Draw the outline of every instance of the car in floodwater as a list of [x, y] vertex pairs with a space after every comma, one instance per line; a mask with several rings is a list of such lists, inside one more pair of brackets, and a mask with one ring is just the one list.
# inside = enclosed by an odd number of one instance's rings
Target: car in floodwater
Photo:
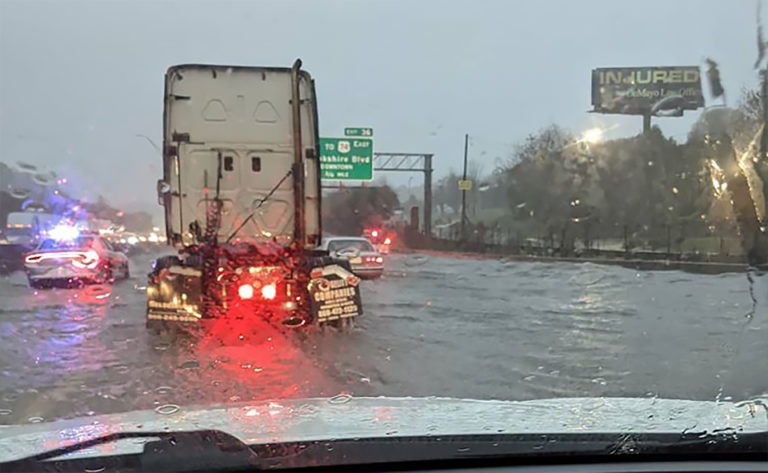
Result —
[[394, 232], [388, 229], [382, 228], [375, 227], [371, 228], [367, 228], [363, 230], [363, 237], [369, 240], [372, 244], [376, 245], [378, 252], [383, 255], [386, 255], [390, 253], [391, 247], [394, 241]]
[[24, 267], [31, 288], [40, 288], [63, 284], [108, 283], [120, 278], [126, 279], [130, 275], [128, 258], [125, 254], [115, 250], [107, 240], [95, 234], [81, 234], [74, 229], [70, 231], [52, 231], [51, 234], [56, 236], [43, 239], [34, 250], [24, 255]]
[[375, 279], [382, 276], [384, 268], [384, 258], [368, 239], [360, 237], [334, 236], [336, 237], [327, 237], [322, 240], [321, 249], [329, 252], [330, 256], [348, 261], [352, 272], [362, 279]]

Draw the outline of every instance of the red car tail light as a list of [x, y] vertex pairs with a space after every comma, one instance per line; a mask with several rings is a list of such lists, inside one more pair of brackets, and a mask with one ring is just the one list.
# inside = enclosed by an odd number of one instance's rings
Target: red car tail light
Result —
[[30, 254], [25, 257], [25, 262], [31, 264], [37, 263], [43, 259], [43, 255], [41, 254]]
[[25, 257], [25, 263], [30, 264], [36, 264], [48, 259], [71, 259], [73, 265], [79, 268], [83, 268], [92, 269], [96, 267], [100, 259], [98, 253], [91, 249], [86, 251], [59, 251], [44, 253], [34, 253], [30, 254]]
[[95, 268], [98, 264], [99, 260], [99, 255], [93, 250], [91, 249], [84, 252], [79, 252], [79, 259], [77, 258], [73, 259], [72, 264], [76, 267], [83, 269], [91, 269]]

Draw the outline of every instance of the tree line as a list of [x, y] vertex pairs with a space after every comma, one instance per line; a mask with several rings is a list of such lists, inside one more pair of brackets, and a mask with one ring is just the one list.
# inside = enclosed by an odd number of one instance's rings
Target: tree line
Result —
[[[588, 241], [591, 236], [640, 239], [652, 246], [661, 246], [673, 230], [675, 240], [723, 234], [737, 235], [737, 217], [732, 202], [734, 189], [728, 189], [729, 181], [735, 175], [745, 176], [751, 201], [759, 218], [765, 219], [766, 196], [768, 192], [768, 162], [758, 154], [762, 104], [759, 95], [753, 91], [744, 91], [738, 107], [712, 109], [702, 113], [683, 143], [665, 135], [655, 126], [647, 133], [632, 137], [593, 143], [554, 124], [530, 135], [514, 148], [507, 161], [495, 167], [491, 175], [469, 176], [476, 184], [468, 194], [469, 214], [476, 223], [502, 225], [527, 235], [540, 235], [552, 240], [574, 234]], [[459, 176], [452, 172], [435, 186], [436, 215], [447, 215], [444, 220], [456, 219], [461, 199], [457, 184]], [[479, 212], [472, 208], [472, 200], [481, 202], [481, 209], [495, 209], [496, 213]], [[728, 152], [717, 149], [728, 141]]]

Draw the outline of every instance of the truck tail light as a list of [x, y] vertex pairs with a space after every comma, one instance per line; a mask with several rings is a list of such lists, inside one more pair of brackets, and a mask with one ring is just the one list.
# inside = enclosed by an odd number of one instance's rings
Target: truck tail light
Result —
[[[260, 295], [262, 299], [271, 301], [275, 299], [277, 295], [277, 286], [275, 282], [261, 286], [260, 291]], [[238, 295], [241, 300], [251, 300], [256, 296], [254, 285], [250, 283], [246, 284], [243, 284], [238, 287]]]
[[246, 300], [252, 299], [254, 294], [254, 289], [253, 285], [249, 284], [243, 284], [238, 287], [238, 294], [241, 299]]
[[275, 282], [262, 286], [261, 291], [262, 298], [268, 300], [272, 300], [276, 298], [277, 292], [277, 288]]

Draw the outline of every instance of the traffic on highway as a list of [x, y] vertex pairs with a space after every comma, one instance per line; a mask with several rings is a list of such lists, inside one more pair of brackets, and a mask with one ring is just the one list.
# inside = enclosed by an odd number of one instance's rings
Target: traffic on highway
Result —
[[[186, 3], [113, 1], [102, 4], [5, 2], [0, 5], [0, 409], [0, 472], [101, 471], [419, 470], [508, 468], [520, 471], [764, 471], [768, 460], [768, 126], [768, 70], [761, 12], [712, 1], [713, 10], [653, 0], [643, 9], [596, 0], [541, 5], [503, 2], [407, 5], [402, 2], [202, 2]], [[714, 33], [725, 23], [738, 26], [732, 35]], [[745, 52], [758, 34], [757, 60]]]

